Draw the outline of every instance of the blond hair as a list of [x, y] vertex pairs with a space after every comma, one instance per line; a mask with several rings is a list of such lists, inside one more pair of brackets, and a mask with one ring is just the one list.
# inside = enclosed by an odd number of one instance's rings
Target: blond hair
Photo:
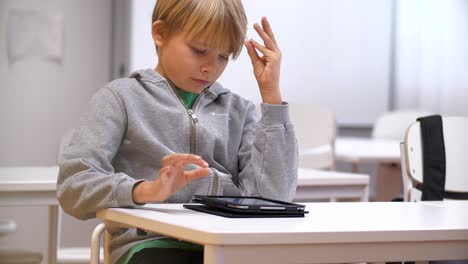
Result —
[[152, 23], [159, 20], [163, 21], [167, 29], [169, 34], [180, 32], [184, 32], [189, 39], [193, 39], [197, 36], [204, 36], [208, 41], [208, 45], [230, 52], [233, 58], [237, 58], [241, 51], [246, 34], [247, 20], [241, 0], [157, 0], [153, 12], [152, 19]]

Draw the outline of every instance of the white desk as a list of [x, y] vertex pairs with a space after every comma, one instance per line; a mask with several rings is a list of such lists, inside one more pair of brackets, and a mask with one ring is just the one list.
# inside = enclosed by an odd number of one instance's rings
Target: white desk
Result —
[[351, 171], [355, 173], [359, 172], [359, 165], [365, 163], [373, 163], [378, 165], [376, 178], [375, 191], [375, 195], [374, 199], [378, 201], [388, 201], [401, 195], [403, 186], [402, 185], [401, 172], [399, 166], [393, 166], [396, 165], [400, 165], [401, 161], [399, 148], [400, 142], [396, 140], [382, 140], [366, 138], [358, 138], [344, 137], [336, 139], [336, 160], [351, 163], [352, 168]]
[[139, 227], [139, 228], [204, 245], [204, 264], [223, 263], [330, 263], [420, 260], [468, 259], [468, 201], [421, 203], [308, 203], [306, 209], [311, 212], [305, 218], [281, 218], [233, 219], [210, 215], [184, 209], [181, 204], [163, 204], [146, 206], [146, 210], [113, 208], [99, 211], [96, 215], [108, 224]]
[[316, 200], [325, 200], [336, 201], [339, 199], [358, 199], [361, 201], [368, 201], [369, 197], [369, 176], [364, 174], [350, 173], [320, 170], [299, 168], [298, 175], [298, 180], [296, 194], [294, 201], [300, 202], [304, 201], [309, 202]]
[[400, 142], [396, 140], [381, 140], [364, 138], [342, 137], [337, 137], [335, 143], [335, 154], [337, 160], [353, 163], [353, 170], [356, 171], [356, 167], [358, 163], [400, 163], [400, 152], [399, 148]]
[[48, 257], [48, 263], [56, 263], [58, 214], [58, 202], [56, 198], [56, 181], [59, 169], [56, 167], [0, 167], [0, 206], [49, 206], [49, 234]]

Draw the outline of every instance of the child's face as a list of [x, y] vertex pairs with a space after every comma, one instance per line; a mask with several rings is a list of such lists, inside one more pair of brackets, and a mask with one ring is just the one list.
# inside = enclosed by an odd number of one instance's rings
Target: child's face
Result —
[[158, 50], [158, 55], [159, 59], [156, 71], [173, 82], [178, 88], [195, 93], [200, 93], [218, 79], [226, 67], [229, 59], [230, 52], [220, 50], [209, 46], [206, 38], [197, 38], [193, 40], [187, 39], [183, 33], [176, 33], [169, 38], [159, 43]]

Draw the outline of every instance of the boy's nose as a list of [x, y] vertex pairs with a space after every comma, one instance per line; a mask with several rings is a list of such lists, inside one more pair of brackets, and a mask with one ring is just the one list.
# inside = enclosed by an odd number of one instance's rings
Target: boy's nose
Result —
[[217, 66], [217, 62], [216, 59], [210, 58], [204, 61], [201, 66], [201, 72], [204, 73], [211, 73], [215, 71]]
[[204, 73], [208, 73], [212, 72], [213, 68], [213, 66], [212, 65], [208, 63], [204, 63], [201, 67], [201, 72]]

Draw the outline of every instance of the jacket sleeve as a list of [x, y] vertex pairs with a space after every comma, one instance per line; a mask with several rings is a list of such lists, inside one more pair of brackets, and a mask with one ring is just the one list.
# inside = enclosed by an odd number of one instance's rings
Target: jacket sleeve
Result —
[[57, 198], [64, 211], [73, 216], [80, 219], [92, 218], [99, 209], [111, 207], [135, 206], [131, 196], [133, 186], [138, 181], [122, 173], [115, 173], [112, 165], [112, 161], [116, 154], [121, 143], [126, 127], [126, 115], [119, 98], [108, 87], [97, 92], [91, 100], [87, 113], [81, 118], [79, 128], [75, 131], [73, 136], [58, 158], [60, 167], [57, 184]]
[[[294, 128], [289, 118], [288, 104], [277, 105], [261, 104], [262, 115], [259, 122], [256, 121], [255, 115], [256, 113], [255, 106], [251, 103], [248, 110], [244, 127], [241, 144], [238, 155], [238, 162], [239, 170], [237, 175], [228, 175], [215, 170], [214, 172], [219, 177], [218, 181], [220, 185], [218, 195], [239, 195], [260, 196], [268, 198], [288, 201], [292, 201], [296, 191], [298, 163], [298, 148]], [[237, 190], [232, 190], [232, 184], [235, 184]]]

